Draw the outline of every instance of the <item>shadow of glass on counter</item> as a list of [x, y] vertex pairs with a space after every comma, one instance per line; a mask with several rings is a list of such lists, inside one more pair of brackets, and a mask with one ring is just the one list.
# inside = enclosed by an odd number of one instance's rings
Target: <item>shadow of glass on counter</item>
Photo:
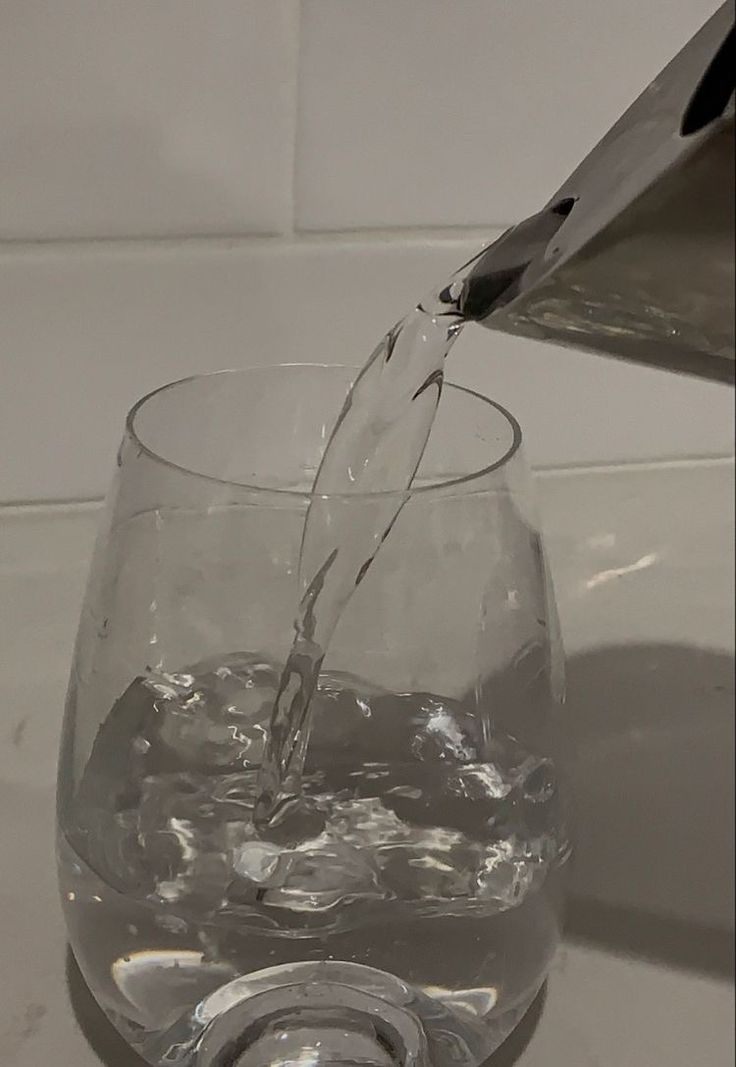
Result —
[[546, 982], [521, 1021], [495, 1053], [484, 1063], [481, 1067], [513, 1067], [518, 1063], [534, 1035], [541, 1019], [546, 1001], [547, 987]]
[[568, 694], [564, 715], [574, 748], [573, 791], [577, 813], [577, 842], [566, 918], [566, 938], [664, 965], [719, 977], [734, 977], [734, 661], [731, 655], [688, 646], [654, 644], [599, 648], [569, 659]]

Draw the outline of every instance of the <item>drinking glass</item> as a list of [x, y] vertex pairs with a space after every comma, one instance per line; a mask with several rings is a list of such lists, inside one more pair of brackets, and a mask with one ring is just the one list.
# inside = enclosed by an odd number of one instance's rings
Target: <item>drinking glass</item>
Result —
[[[129, 414], [92, 565], [73, 663], [60, 760], [58, 842], [61, 890], [72, 948], [93, 994], [132, 1047], [157, 1067], [271, 1067], [337, 1065], [444, 1067], [481, 1064], [520, 1020], [542, 985], [559, 937], [561, 883], [569, 846], [557, 707], [561, 670], [556, 614], [516, 420], [497, 404], [464, 388], [446, 386], [426, 453], [390, 535], [346, 606], [324, 660], [314, 702], [302, 787], [320, 823], [296, 840], [272, 840], [252, 825], [258, 774], [279, 674], [290, 648], [299, 593], [299, 555], [311, 487], [329, 433], [357, 371], [293, 364], [189, 378], [149, 394]], [[320, 497], [320, 506], [366, 523], [387, 500], [376, 493]]]

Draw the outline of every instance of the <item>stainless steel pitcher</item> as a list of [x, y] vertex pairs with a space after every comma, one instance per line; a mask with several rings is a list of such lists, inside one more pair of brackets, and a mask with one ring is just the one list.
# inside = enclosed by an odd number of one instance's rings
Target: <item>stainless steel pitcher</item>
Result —
[[465, 285], [461, 304], [466, 315], [497, 331], [544, 339], [714, 380], [734, 382], [734, 71], [736, 67], [733, 0], [723, 6], [632, 105], [539, 214], [512, 228], [478, 257]]

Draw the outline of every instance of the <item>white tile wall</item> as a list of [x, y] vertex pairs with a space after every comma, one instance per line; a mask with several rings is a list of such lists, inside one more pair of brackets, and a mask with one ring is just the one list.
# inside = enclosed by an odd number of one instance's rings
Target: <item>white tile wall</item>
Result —
[[302, 28], [296, 218], [303, 228], [504, 223], [520, 219], [539, 209], [610, 125], [718, 6], [717, 0], [573, 0], [546, 4], [536, 0], [416, 0], [305, 0]]
[[[431, 285], [507, 224], [548, 196], [578, 158], [715, 7], [715, 0], [564, 0], [552, 6], [525, 0], [233, 0], [65, 0], [4, 0], [0, 16], [0, 500], [72, 499], [102, 492], [124, 412], [135, 398], [157, 384], [199, 370], [285, 359], [362, 362], [378, 334]], [[544, 346], [468, 330], [453, 358], [453, 377], [495, 394], [525, 422], [532, 460], [544, 466], [730, 452], [733, 433], [732, 393]]]
[[128, 0], [66, 0], [62, 4], [39, 0], [4, 0], [0, 7], [0, 236], [22, 239], [280, 231], [290, 221], [297, 8], [291, 0]]

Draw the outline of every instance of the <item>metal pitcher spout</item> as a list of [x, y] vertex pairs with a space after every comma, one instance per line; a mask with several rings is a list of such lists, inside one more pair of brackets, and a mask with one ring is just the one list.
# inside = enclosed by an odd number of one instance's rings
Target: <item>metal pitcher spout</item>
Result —
[[736, 66], [733, 0], [728, 0], [662, 72], [599, 143], [539, 214], [514, 227], [479, 255], [466, 280], [462, 300], [464, 314], [493, 330], [551, 341], [717, 381], [734, 382], [734, 73]]

